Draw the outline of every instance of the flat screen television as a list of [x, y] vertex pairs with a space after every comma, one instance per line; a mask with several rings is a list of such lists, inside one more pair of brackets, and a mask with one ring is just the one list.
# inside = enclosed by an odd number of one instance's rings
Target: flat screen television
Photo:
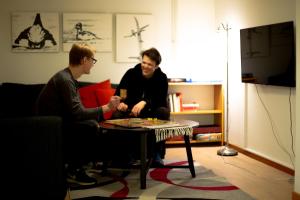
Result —
[[240, 30], [240, 39], [241, 61], [241, 74], [242, 82], [247, 83], [281, 86], [292, 87], [296, 87], [296, 75], [295, 52], [295, 46], [294, 25], [292, 21], [273, 24], [241, 29]]

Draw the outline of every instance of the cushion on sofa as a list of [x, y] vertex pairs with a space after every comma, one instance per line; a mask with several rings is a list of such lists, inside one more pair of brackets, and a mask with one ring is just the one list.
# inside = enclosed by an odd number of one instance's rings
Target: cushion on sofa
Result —
[[81, 88], [83, 89], [79, 89], [79, 92], [82, 104], [85, 106], [83, 107], [89, 108], [93, 108], [98, 106], [98, 105], [96, 97], [95, 90], [91, 88]]
[[111, 88], [110, 80], [108, 78], [107, 80], [97, 83], [88, 85], [86, 86], [80, 87], [78, 91], [79, 91], [80, 97], [83, 105], [87, 108], [91, 108], [99, 106], [98, 102], [97, 104], [96, 91], [98, 89], [104, 89]]
[[34, 115], [35, 105], [38, 96], [45, 84], [32, 84], [10, 83], [2, 83], [1, 87], [0, 100], [1, 112], [0, 116], [3, 117], [13, 117], [30, 116]]
[[[82, 103], [86, 108], [90, 108], [102, 106], [108, 103], [110, 99], [111, 96], [114, 95], [115, 89], [111, 88], [111, 84], [109, 79], [108, 78], [107, 80], [97, 83], [80, 87], [79, 92]], [[106, 112], [108, 113], [104, 113], [104, 119], [108, 119], [112, 116], [112, 112]]]
[[[113, 96], [115, 92], [115, 89], [113, 88], [109, 88], [107, 89], [97, 89], [96, 91], [96, 95], [97, 101], [99, 106], [102, 106], [108, 103], [112, 95]], [[104, 119], [110, 119], [112, 115], [112, 111], [105, 113], [104, 114]]]

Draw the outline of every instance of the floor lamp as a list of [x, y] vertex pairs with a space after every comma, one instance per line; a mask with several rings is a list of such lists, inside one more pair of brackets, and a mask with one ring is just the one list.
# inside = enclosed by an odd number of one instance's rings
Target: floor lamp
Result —
[[228, 111], [229, 111], [228, 107], [229, 103], [228, 98], [228, 88], [229, 90], [228, 81], [228, 76], [229, 78], [228, 69], [228, 51], [229, 49], [228, 38], [229, 40], [228, 36], [229, 30], [232, 28], [229, 28], [228, 24], [224, 24], [222, 22], [218, 28], [218, 30], [222, 30], [226, 31], [226, 118], [225, 137], [225, 146], [218, 150], [217, 153], [218, 155], [223, 156], [235, 156], [239, 153], [237, 151], [229, 147], [229, 143], [228, 138], [229, 140], [228, 133], [229, 135], [228, 126]]

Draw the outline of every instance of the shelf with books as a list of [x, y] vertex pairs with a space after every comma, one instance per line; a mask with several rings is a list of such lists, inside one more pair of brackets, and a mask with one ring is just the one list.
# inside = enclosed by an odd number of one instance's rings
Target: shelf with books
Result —
[[[207, 125], [213, 125], [219, 127], [219, 131], [210, 133], [205, 133], [205, 135], [199, 135], [197, 139], [196, 137], [191, 138], [191, 143], [219, 142], [223, 146], [224, 138], [224, 106], [223, 91], [223, 87], [222, 83], [206, 83], [180, 82], [178, 83], [169, 83], [169, 98], [170, 105], [171, 111], [171, 120], [182, 119], [188, 119], [193, 120], [199, 122], [200, 126]], [[171, 98], [176, 96], [180, 97], [179, 103], [181, 103], [176, 110], [171, 108], [171, 106], [174, 106], [174, 98], [170, 99]], [[177, 140], [167, 141], [167, 144], [179, 144], [184, 142], [180, 138]], [[187, 110], [184, 105], [189, 108]]]

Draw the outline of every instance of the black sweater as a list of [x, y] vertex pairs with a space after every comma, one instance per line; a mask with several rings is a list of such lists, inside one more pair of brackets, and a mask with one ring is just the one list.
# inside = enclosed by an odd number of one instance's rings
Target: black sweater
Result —
[[168, 82], [166, 74], [162, 72], [160, 68], [156, 69], [152, 77], [148, 79], [143, 76], [142, 73], [141, 64], [137, 64], [134, 68], [130, 68], [124, 75], [121, 80], [118, 86], [115, 94], [120, 96], [120, 89], [127, 89], [127, 97], [124, 101], [128, 106], [131, 111], [133, 106], [142, 100], [146, 101], [146, 107], [143, 109], [149, 109], [154, 110], [160, 107], [168, 107], [167, 99], [168, 93]]

